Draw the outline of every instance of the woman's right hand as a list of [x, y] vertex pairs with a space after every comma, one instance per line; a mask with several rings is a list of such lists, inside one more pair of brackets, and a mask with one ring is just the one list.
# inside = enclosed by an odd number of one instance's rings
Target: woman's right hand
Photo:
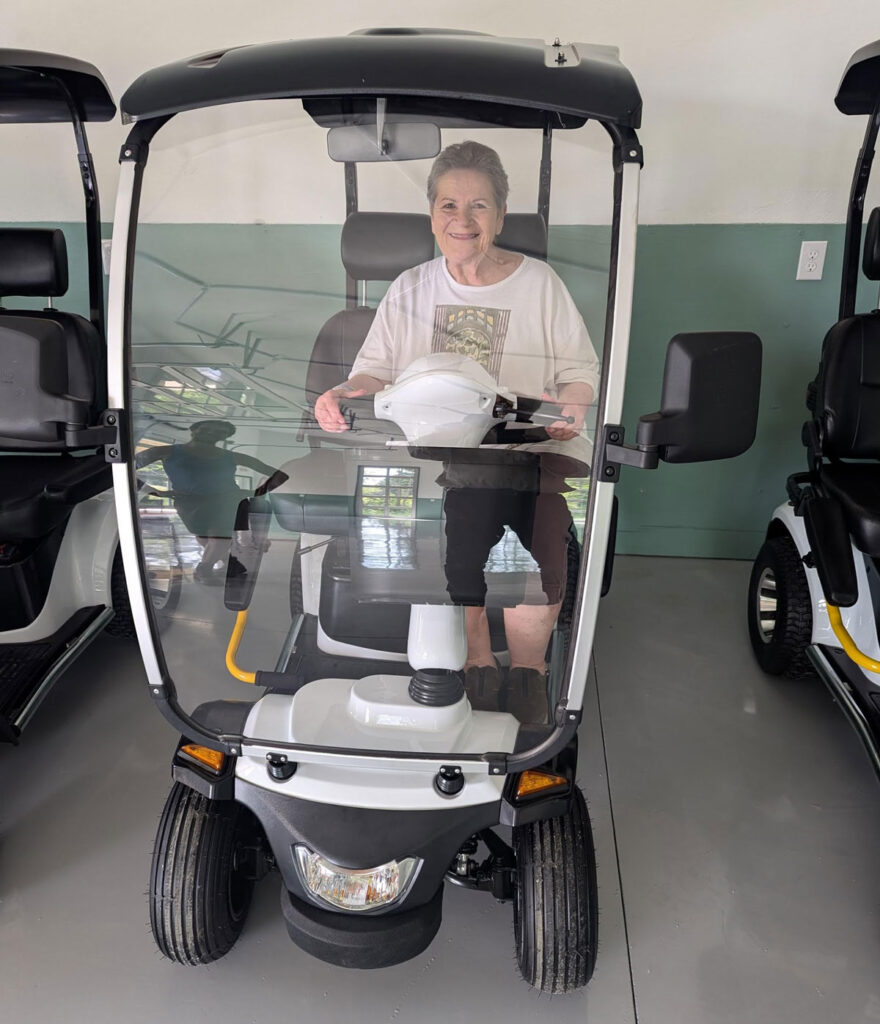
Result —
[[328, 432], [343, 432], [348, 430], [349, 426], [340, 410], [340, 400], [361, 397], [367, 393], [365, 388], [353, 389], [336, 387], [324, 392], [317, 400], [315, 404], [315, 416], [321, 429]]

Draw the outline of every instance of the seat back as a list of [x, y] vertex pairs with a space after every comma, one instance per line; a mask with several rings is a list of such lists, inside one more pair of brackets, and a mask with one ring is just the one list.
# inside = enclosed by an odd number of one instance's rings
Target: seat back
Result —
[[546, 262], [548, 247], [548, 230], [542, 214], [509, 213], [505, 215], [501, 233], [496, 238], [496, 244], [502, 248], [522, 253]]
[[[434, 243], [429, 216], [419, 214], [356, 212], [348, 216], [343, 226], [341, 240], [341, 255], [347, 274], [356, 281], [391, 281], [405, 270], [431, 259], [434, 253]], [[313, 347], [306, 378], [306, 400], [310, 409], [321, 394], [347, 378], [354, 360], [366, 337], [375, 315], [375, 309], [365, 306], [339, 311], [328, 320], [320, 331]]]
[[820, 428], [821, 454], [829, 458], [880, 459], [880, 310], [851, 317], [834, 324], [823, 342], [821, 366], [816, 383], [814, 414]]
[[[0, 308], [0, 449], [15, 451], [61, 451], [93, 446], [94, 442], [76, 441], [76, 434], [96, 424], [106, 402], [106, 376], [104, 347], [95, 326], [83, 317], [49, 308], [40, 311]], [[0, 300], [10, 296], [33, 296], [58, 297], [66, 294], [68, 282], [66, 245], [63, 232], [57, 229], [0, 228]]]
[[[833, 325], [823, 341], [819, 371], [807, 392], [807, 404], [814, 414], [814, 428], [808, 423], [805, 428], [805, 442], [809, 444], [811, 435], [816, 434], [820, 450], [814, 454], [836, 459], [880, 459], [880, 309], [846, 318]], [[864, 238], [863, 272], [869, 280], [880, 281], [880, 208], [875, 208], [869, 218]]]

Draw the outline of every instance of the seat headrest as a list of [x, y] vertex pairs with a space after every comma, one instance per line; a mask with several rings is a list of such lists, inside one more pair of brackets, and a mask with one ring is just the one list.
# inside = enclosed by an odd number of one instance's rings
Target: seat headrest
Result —
[[874, 207], [869, 217], [865, 233], [862, 269], [867, 279], [875, 281], [880, 280], [880, 207]]
[[505, 215], [502, 230], [495, 240], [496, 244], [502, 248], [519, 252], [540, 260], [547, 260], [548, 236], [546, 224], [541, 214], [509, 213]]
[[369, 281], [392, 281], [407, 269], [432, 259], [434, 255], [434, 240], [429, 217], [424, 214], [357, 212], [349, 215], [343, 225], [341, 241], [341, 257], [347, 272], [354, 280]]
[[0, 297], [13, 296], [30, 296], [55, 297], [64, 295], [68, 287], [68, 270], [66, 245], [64, 233], [59, 229], [0, 228]]

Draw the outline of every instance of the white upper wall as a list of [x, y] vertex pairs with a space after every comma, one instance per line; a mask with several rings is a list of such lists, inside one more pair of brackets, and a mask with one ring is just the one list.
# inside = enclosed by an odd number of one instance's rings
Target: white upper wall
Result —
[[[880, 37], [877, 0], [663, 0], [549, 0], [545, 3], [449, 0], [442, 6], [409, 0], [367, 0], [359, 4], [337, 0], [310, 5], [273, 0], [244, 5], [237, 0], [159, 0], [121, 5], [110, 0], [32, 0], [15, 16], [3, 16], [3, 46], [66, 53], [98, 65], [117, 100], [136, 75], [154, 66], [229, 45], [341, 34], [368, 26], [406, 25], [466, 28], [501, 35], [615, 44], [639, 85], [645, 107], [640, 137], [646, 153], [640, 216], [643, 223], [842, 223], [853, 165], [866, 119], [843, 117], [832, 103], [846, 61], [857, 48]], [[57, 127], [63, 141], [46, 145], [46, 129], [0, 125], [0, 220], [71, 220], [80, 218], [81, 196], [69, 128]], [[264, 208], [274, 209], [274, 197], [264, 193], [259, 215], [246, 204], [224, 214], [226, 195], [203, 195], [199, 208], [157, 204], [150, 219], [181, 221], [272, 219], [311, 222], [341, 217], [285, 200], [283, 216], [265, 218]], [[120, 145], [126, 133], [119, 121], [88, 128], [101, 188], [104, 219], [111, 219]], [[66, 176], [60, 186], [55, 171], [58, 158], [70, 160]], [[532, 173], [507, 159], [512, 180]], [[555, 220], [576, 222], [581, 216], [565, 217], [554, 203]]]

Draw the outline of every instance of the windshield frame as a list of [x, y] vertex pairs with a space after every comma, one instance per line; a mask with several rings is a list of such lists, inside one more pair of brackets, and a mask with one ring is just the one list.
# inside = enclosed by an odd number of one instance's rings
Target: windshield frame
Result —
[[[612, 514], [614, 481], [592, 479], [584, 531], [589, 541], [581, 559], [573, 636], [563, 674], [563, 699], [557, 706], [552, 731], [540, 744], [522, 752], [424, 754], [382, 750], [345, 750], [335, 747], [312, 746], [209, 730], [181, 708], [165, 658], [148, 589], [138, 515], [131, 421], [131, 315], [140, 194], [152, 137], [174, 116], [169, 114], [136, 123], [122, 148], [120, 177], [115, 214], [109, 290], [108, 356], [109, 410], [120, 426], [113, 471], [120, 541], [134, 621], [152, 697], [165, 717], [184, 735], [233, 756], [245, 753], [260, 756], [282, 751], [305, 761], [360, 767], [436, 771], [445, 764], [462, 763], [491, 775], [503, 775], [545, 763], [572, 740], [581, 719]], [[643, 154], [634, 129], [600, 121], [611, 138], [614, 181], [610, 259], [600, 391], [596, 397], [597, 421], [594, 467], [602, 465], [606, 424], [620, 424], [632, 311], [639, 177]]]

